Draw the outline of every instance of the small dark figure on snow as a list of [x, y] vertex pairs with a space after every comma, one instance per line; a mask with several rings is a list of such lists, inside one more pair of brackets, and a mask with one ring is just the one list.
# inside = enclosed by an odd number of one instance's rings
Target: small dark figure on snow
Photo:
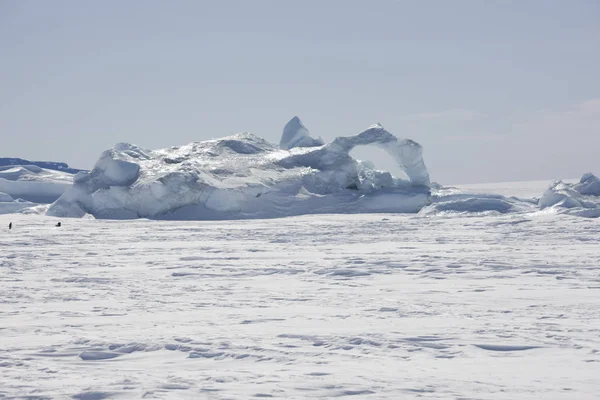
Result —
[[61, 222], [59, 222], [54, 226], [59, 227], [61, 227], [61, 225], [62, 227]]
[[12, 228], [12, 222], [10, 222], [8, 227], [10, 231]]

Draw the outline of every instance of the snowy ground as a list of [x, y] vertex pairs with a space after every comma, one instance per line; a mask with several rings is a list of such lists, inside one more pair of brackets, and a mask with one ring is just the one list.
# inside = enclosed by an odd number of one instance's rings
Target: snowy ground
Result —
[[[343, 397], [373, 399], [594, 399], [600, 391], [600, 220], [541, 212], [500, 216], [320, 215], [268, 220], [208, 222], [112, 221], [68, 218], [59, 229], [54, 218], [22, 215], [0, 215], [0, 398], [70, 398], [79, 399], [128, 398], [242, 399], [268, 397], [291, 399]], [[5, 229], [12, 220], [12, 232]]]

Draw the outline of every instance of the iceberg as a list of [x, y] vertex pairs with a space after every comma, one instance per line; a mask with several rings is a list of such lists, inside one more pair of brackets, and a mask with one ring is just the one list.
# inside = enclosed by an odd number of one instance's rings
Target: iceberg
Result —
[[295, 147], [314, 147], [323, 145], [324, 143], [320, 137], [316, 139], [311, 137], [309, 132], [298, 117], [295, 116], [285, 125], [280, 142], [280, 147], [283, 149], [288, 150]]
[[[320, 213], [399, 212], [415, 213], [430, 202], [429, 174], [423, 160], [422, 147], [411, 139], [399, 139], [377, 124], [356, 135], [337, 138], [328, 144], [311, 136], [298, 117], [294, 117], [284, 128], [279, 147], [249, 133], [242, 133], [227, 137], [157, 150], [148, 150], [131, 144], [121, 143], [103, 153], [90, 172], [80, 172], [74, 177], [72, 186], [48, 208], [47, 215], [63, 217], [82, 217], [87, 214], [100, 218], [120, 219], [141, 218], [186, 220], [213, 219], [267, 218]], [[394, 177], [388, 172], [375, 170], [370, 163], [353, 159], [349, 153], [355, 146], [374, 145], [384, 148], [406, 174], [408, 180]]]
[[0, 192], [10, 195], [13, 198], [35, 203], [44, 203], [48, 204], [57, 200], [72, 184], [74, 175], [68, 172], [42, 168], [36, 165], [8, 165], [4, 166], [0, 166]]
[[20, 212], [31, 209], [39, 205], [36, 203], [29, 202], [21, 199], [14, 199], [9, 195], [5, 193], [0, 192], [0, 214], [8, 214]]
[[479, 192], [464, 192], [463, 190], [453, 187], [445, 187], [435, 183], [431, 183], [432, 190], [431, 203], [420, 210], [419, 214], [423, 216], [436, 215], [474, 214], [479, 215], [517, 213], [532, 212], [537, 211], [537, 200], [531, 199], [505, 196], [500, 194]]
[[0, 167], [9, 166], [29, 166], [33, 165], [47, 170], [52, 170], [73, 174], [84, 170], [72, 168], [67, 164], [62, 162], [42, 161], [31, 161], [19, 158], [0, 158]]
[[578, 183], [570, 184], [559, 180], [554, 182], [543, 194], [538, 203], [539, 207], [543, 209], [551, 208], [561, 213], [566, 214], [587, 217], [600, 217], [600, 179], [590, 172], [583, 175]]
[[553, 182], [539, 198], [524, 198], [491, 193], [471, 192], [452, 187], [445, 187], [435, 183], [431, 184], [432, 192], [430, 204], [422, 208], [418, 213], [423, 216], [438, 215], [493, 215], [513, 213], [552, 213], [563, 214], [581, 217], [594, 218], [600, 217], [600, 179], [588, 172], [576, 183], [567, 183], [560, 180]]
[[581, 178], [579, 182], [575, 186], [575, 190], [581, 194], [584, 195], [600, 196], [600, 179], [591, 173], [585, 173]]

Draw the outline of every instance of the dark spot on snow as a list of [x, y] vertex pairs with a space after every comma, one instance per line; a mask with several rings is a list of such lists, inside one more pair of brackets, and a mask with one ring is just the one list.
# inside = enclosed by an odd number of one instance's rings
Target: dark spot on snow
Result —
[[162, 389], [171, 390], [188, 390], [189, 388], [189, 386], [177, 384], [166, 384], [161, 386]]
[[410, 389], [405, 389], [406, 391], [414, 393], [433, 393], [436, 391], [432, 388], [408, 388]]
[[484, 350], [504, 352], [511, 351], [521, 351], [535, 349], [540, 348], [540, 346], [524, 345], [494, 345], [478, 344], [474, 344], [474, 346], [480, 348]]
[[72, 396], [73, 399], [82, 400], [101, 400], [110, 397], [111, 393], [105, 392], [87, 391], [89, 392], [83, 392]]
[[189, 353], [188, 358], [216, 358], [221, 357], [226, 353], [222, 352], [201, 351], [193, 351]]
[[345, 390], [340, 393], [336, 397], [346, 396], [363, 395], [373, 394], [376, 393], [370, 390]]
[[78, 356], [83, 360], [88, 361], [99, 360], [103, 360], [115, 358], [122, 354], [117, 353], [100, 351], [84, 351]]

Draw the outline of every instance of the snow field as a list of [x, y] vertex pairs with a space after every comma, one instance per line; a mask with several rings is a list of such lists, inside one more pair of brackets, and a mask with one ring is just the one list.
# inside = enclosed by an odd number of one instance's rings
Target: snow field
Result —
[[86, 399], [122, 398], [241, 399], [269, 397], [287, 399], [346, 397], [372, 399], [448, 398], [491, 399], [594, 399], [600, 388], [600, 220], [543, 212], [478, 216], [456, 215], [317, 215], [281, 219], [210, 222], [68, 219], [57, 229], [55, 217], [0, 215], [0, 227], [13, 221], [13, 230], [2, 229], [0, 244], [0, 398], [63, 398]]

